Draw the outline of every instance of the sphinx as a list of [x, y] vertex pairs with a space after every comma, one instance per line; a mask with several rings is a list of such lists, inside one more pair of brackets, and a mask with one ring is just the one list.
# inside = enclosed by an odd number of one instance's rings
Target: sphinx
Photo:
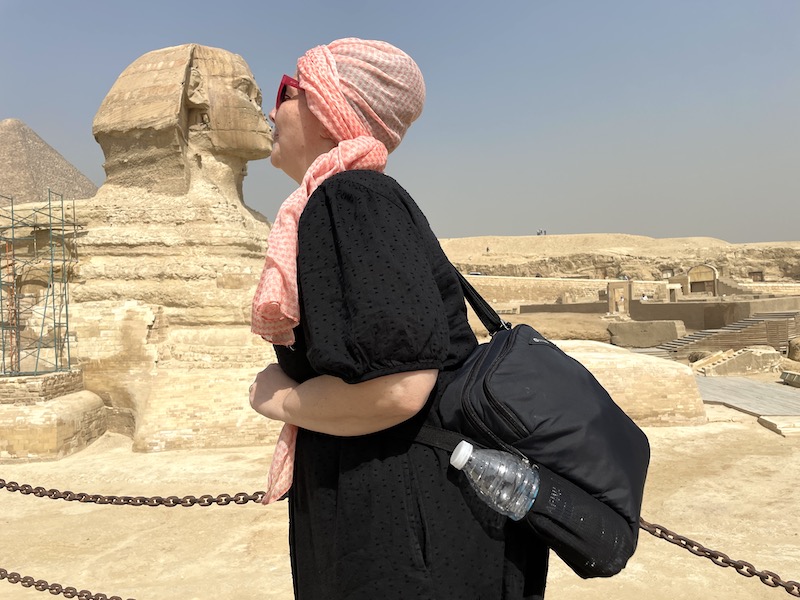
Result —
[[271, 348], [249, 332], [249, 306], [263, 263], [269, 226], [267, 219], [244, 203], [242, 184], [250, 161], [269, 157], [272, 144], [271, 129], [261, 109], [261, 92], [244, 58], [222, 49], [188, 44], [148, 52], [129, 65], [120, 75], [100, 105], [93, 122], [93, 135], [103, 150], [106, 179], [94, 197], [76, 202], [75, 217], [80, 231], [76, 244], [78, 260], [70, 279], [70, 328], [78, 366], [82, 371], [86, 389], [98, 394], [106, 404], [109, 429], [132, 436], [134, 450], [153, 451], [175, 448], [244, 445], [267, 441], [272, 434], [249, 412], [247, 389], [255, 373], [273, 360]]

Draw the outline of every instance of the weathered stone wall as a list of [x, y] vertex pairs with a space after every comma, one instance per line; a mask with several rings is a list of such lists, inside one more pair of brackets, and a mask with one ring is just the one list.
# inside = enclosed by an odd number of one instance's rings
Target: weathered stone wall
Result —
[[83, 372], [85, 386], [99, 395], [110, 410], [109, 430], [133, 436], [140, 410], [149, 398], [158, 362], [158, 342], [160, 329], [156, 317], [159, 309], [134, 300], [113, 301], [73, 302], [71, 309], [71, 331], [74, 337], [73, 353], [76, 363]]
[[678, 320], [665, 320], [663, 321], [634, 321], [612, 322], [608, 323], [608, 330], [611, 335], [611, 341], [613, 345], [631, 348], [650, 348], [686, 335], [684, 323]]
[[694, 301], [688, 300], [672, 303], [641, 302], [633, 299], [629, 304], [630, 317], [638, 321], [678, 319], [683, 321], [687, 329], [695, 330], [720, 328], [758, 313], [800, 310], [800, 297], [785, 297], [748, 300], [724, 300], [710, 299], [706, 301]]
[[[248, 388], [256, 373], [275, 359], [271, 346], [249, 332], [249, 305], [262, 266], [268, 226], [223, 203], [213, 214], [194, 204], [193, 221], [172, 211], [155, 211], [148, 216], [149, 227], [140, 229], [130, 211], [113, 200], [108, 207], [96, 204], [105, 198], [102, 188], [98, 197], [78, 215], [86, 220], [89, 233], [80, 240], [81, 263], [76, 271], [70, 324], [76, 340], [74, 353], [85, 376], [86, 387], [96, 392], [114, 413], [108, 424], [113, 430], [133, 435], [135, 450], [150, 451], [191, 447], [234, 446], [261, 443], [275, 439], [279, 428], [248, 408]], [[187, 221], [176, 231], [175, 218]], [[114, 226], [98, 224], [101, 215]]]
[[9, 377], [0, 377], [0, 404], [31, 405], [83, 390], [84, 386], [82, 374], [78, 369], [70, 371], [57, 372], [38, 375]]
[[186, 328], [172, 331], [168, 340], [161, 347], [159, 366], [153, 377], [150, 395], [142, 409], [133, 447], [138, 450], [151, 451], [191, 447], [217, 447], [274, 443], [281, 425], [267, 420], [250, 408], [248, 389], [258, 371], [275, 360], [271, 346], [252, 334], [247, 327], [217, 327], [210, 328]]
[[88, 391], [80, 391], [44, 402], [0, 406], [0, 462], [4, 460], [37, 460], [58, 459], [73, 453], [89, 445], [106, 431], [106, 414], [103, 402], [98, 396]]
[[112, 411], [113, 419], [109, 419], [109, 430], [133, 435], [135, 450], [149, 451], [191, 447], [237, 446], [274, 441], [278, 428], [250, 409], [248, 401], [248, 388], [258, 371], [276, 359], [270, 346], [249, 332], [249, 328], [218, 325], [176, 328], [168, 326], [162, 310], [136, 301], [128, 300], [121, 303], [114, 301], [100, 301], [76, 304], [72, 321], [76, 339], [76, 354], [84, 371], [87, 388], [97, 391]]
[[519, 305], [518, 309], [519, 314], [528, 313], [537, 313], [541, 312], [548, 313], [590, 314], [604, 314], [609, 312], [608, 304], [607, 300], [602, 302], [593, 302], [566, 304], [523, 304]]
[[685, 365], [664, 359], [633, 353], [627, 350], [599, 342], [585, 341], [557, 341], [558, 346], [585, 366], [605, 388], [617, 404], [639, 425], [688, 425], [705, 423], [707, 419], [701, 397], [692, 370]]
[[754, 295], [767, 295], [769, 294], [779, 296], [800, 296], [800, 282], [741, 282], [737, 282], [737, 287], [741, 288], [748, 291]]
[[546, 305], [562, 304], [568, 307], [563, 310], [568, 311], [571, 304], [589, 304], [606, 301], [609, 284], [626, 287], [628, 298], [639, 298], [645, 293], [651, 301], [659, 301], [668, 299], [667, 281], [623, 281], [616, 279], [588, 279], [532, 277], [478, 276], [465, 277], [485, 299], [492, 304]]
[[486, 300], [493, 304], [543, 304], [597, 302], [605, 293], [608, 281], [600, 279], [570, 279], [523, 277], [467, 276], [467, 279]]

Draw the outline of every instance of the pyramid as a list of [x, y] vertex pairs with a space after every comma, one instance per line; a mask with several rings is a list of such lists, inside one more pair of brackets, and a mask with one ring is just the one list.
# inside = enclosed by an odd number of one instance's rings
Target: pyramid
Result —
[[[0, 196], [13, 197], [15, 204], [33, 202], [46, 201], [48, 188], [63, 196], [65, 200], [88, 198], [94, 196], [98, 187], [19, 119], [5, 119], [0, 122]], [[0, 206], [8, 205], [10, 201], [0, 197]]]

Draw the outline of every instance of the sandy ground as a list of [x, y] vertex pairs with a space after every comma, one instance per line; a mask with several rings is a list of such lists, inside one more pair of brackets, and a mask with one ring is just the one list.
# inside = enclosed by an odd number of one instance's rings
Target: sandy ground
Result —
[[[287, 600], [292, 598], [285, 502], [268, 508], [257, 504], [186, 508], [103, 506], [38, 498], [0, 490], [0, 568], [67, 586], [140, 600], [247, 599]], [[800, 436], [784, 438], [757, 424], [755, 418], [724, 407], [708, 406], [708, 424], [692, 427], [646, 428], [653, 452], [642, 517], [730, 556], [778, 573], [785, 580], [800, 578]], [[99, 494], [176, 496], [246, 492], [262, 489], [270, 448], [247, 448], [176, 451], [154, 454], [132, 454], [130, 440], [117, 434], [107, 434], [84, 451], [56, 462], [0, 465], [0, 478], [20, 483]], [[555, 557], [552, 562], [548, 591], [549, 600], [596, 598], [632, 599], [715, 598], [730, 600], [778, 599], [790, 596], [782, 589], [768, 588], [756, 578], [747, 578], [642, 531], [637, 552], [621, 575], [605, 580], [580, 580]], [[32, 600], [49, 594], [0, 580], [0, 599]]]

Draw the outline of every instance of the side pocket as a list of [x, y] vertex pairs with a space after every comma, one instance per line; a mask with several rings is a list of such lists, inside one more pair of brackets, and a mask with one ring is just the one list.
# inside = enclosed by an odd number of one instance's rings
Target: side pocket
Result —
[[405, 512], [408, 526], [408, 541], [410, 545], [410, 551], [416, 566], [421, 569], [427, 571], [429, 567], [429, 561], [428, 550], [430, 546], [429, 531], [421, 497], [421, 492], [418, 483], [419, 479], [410, 454], [405, 454], [403, 464], [403, 471], [405, 482], [405, 488], [403, 496]]

